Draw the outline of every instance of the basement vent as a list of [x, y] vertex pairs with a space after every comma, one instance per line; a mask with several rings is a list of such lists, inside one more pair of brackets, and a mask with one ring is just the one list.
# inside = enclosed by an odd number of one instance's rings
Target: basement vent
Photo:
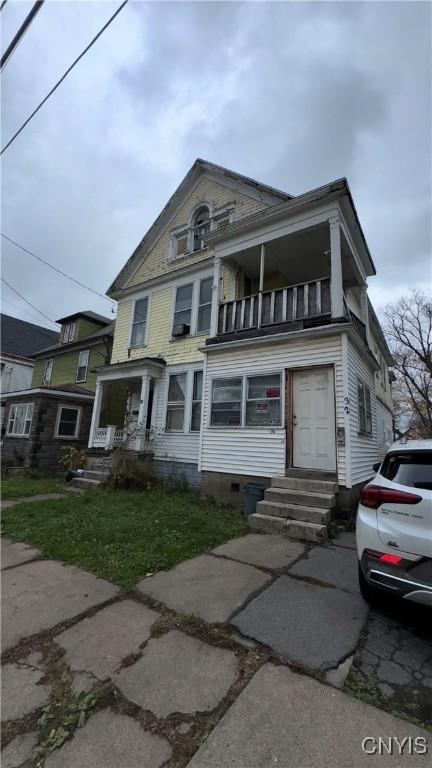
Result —
[[231, 483], [231, 493], [239, 493], [240, 491], [240, 484], [238, 483]]

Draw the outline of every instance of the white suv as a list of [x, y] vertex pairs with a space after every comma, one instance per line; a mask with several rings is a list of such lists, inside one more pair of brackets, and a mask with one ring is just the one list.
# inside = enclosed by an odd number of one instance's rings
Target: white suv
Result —
[[360, 498], [357, 515], [356, 534], [359, 565], [359, 582], [362, 595], [369, 602], [374, 602], [378, 596], [392, 595], [414, 602], [432, 606], [432, 440], [414, 440], [393, 444], [381, 464], [374, 465], [375, 476], [364, 488]]

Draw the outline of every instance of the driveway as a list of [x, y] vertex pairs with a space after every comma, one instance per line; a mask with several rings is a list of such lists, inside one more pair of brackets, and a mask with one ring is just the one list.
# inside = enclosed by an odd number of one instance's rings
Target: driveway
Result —
[[[415, 722], [430, 723], [431, 638], [426, 635], [420, 616], [369, 613], [357, 590], [355, 553], [351, 536], [345, 534], [331, 546], [311, 547], [275, 536], [250, 534], [139, 582], [129, 593], [78, 568], [40, 559], [37, 550], [15, 542], [2, 540], [3, 633], [2, 638], [2, 768], [32, 765], [53, 768], [263, 768], [274, 766], [361, 766], [378, 761], [380, 766], [429, 763], [430, 754], [410, 754], [418, 743], [432, 743], [431, 733]], [[361, 743], [372, 752], [380, 737], [400, 739], [392, 744], [394, 754], [367, 755]], [[394, 716], [393, 711], [410, 716], [414, 724]], [[402, 755], [396, 753], [405, 737]]]

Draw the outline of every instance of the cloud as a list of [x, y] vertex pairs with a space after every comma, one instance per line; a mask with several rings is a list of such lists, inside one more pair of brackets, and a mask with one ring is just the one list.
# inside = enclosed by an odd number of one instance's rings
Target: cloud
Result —
[[[102, 292], [108, 286], [198, 155], [295, 194], [344, 175], [348, 178], [379, 275], [370, 281], [372, 300], [379, 306], [413, 285], [427, 285], [431, 277], [430, 171], [431, 167], [431, 6], [425, 3], [236, 3], [129, 3], [4, 156], [2, 228], [10, 236]], [[46, 3], [5, 69], [2, 94], [3, 144], [119, 5], [111, 2]], [[4, 276], [51, 318], [86, 307], [108, 313], [111, 305], [61, 279], [9, 245], [4, 247]], [[8, 3], [3, 11], [3, 49], [31, 4]]]

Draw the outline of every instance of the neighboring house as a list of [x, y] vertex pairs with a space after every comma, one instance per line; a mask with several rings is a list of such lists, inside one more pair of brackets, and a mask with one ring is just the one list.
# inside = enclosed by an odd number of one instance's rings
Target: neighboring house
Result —
[[317, 477], [320, 471], [337, 480], [340, 500], [371, 477], [391, 431], [392, 407], [389, 374], [392, 358], [367, 295], [367, 279], [376, 273], [345, 178], [295, 197], [205, 161], [197, 160], [107, 292], [119, 303], [110, 365], [98, 367], [95, 404], [89, 443], [92, 448], [107, 446], [106, 430], [100, 420], [105, 388], [123, 386], [125, 425], [119, 420], [115, 441], [127, 440], [130, 450], [151, 451], [156, 471], [162, 475], [181, 474], [205, 493], [235, 502], [246, 479], [261, 479], [268, 485], [273, 477], [289, 473]]
[[[55, 343], [58, 339], [59, 334], [44, 327], [1, 313], [0, 318], [1, 343], [0, 360], [0, 392], [3, 400], [6, 393], [28, 388], [31, 384], [34, 365], [33, 355], [41, 349], [51, 343]], [[0, 427], [3, 422], [4, 407], [2, 401], [1, 410], [1, 420]]]
[[[114, 322], [93, 312], [78, 313], [58, 320], [61, 325], [61, 332], [57, 342], [41, 349], [34, 355], [34, 367], [32, 379], [25, 389], [9, 393], [5, 399], [6, 411], [3, 429], [2, 462], [10, 466], [57, 470], [62, 447], [72, 445], [78, 448], [87, 448], [96, 380], [91, 368], [109, 362], [111, 355]], [[109, 399], [103, 413], [109, 421], [111, 408], [112, 418], [117, 418], [114, 399]]]

